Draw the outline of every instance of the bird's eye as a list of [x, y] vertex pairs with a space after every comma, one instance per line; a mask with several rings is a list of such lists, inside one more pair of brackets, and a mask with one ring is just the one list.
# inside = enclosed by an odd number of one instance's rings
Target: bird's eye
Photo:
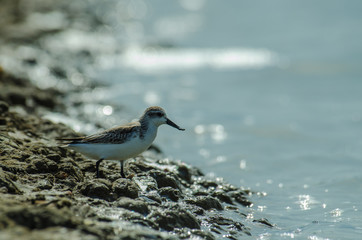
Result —
[[158, 112], [157, 115], [158, 117], [162, 117], [164, 115], [162, 113]]

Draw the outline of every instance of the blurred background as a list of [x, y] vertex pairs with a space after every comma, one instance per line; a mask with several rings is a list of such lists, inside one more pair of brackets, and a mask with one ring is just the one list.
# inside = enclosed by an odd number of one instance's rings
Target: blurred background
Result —
[[[109, 14], [110, 27], [121, 43], [126, 46], [123, 52], [112, 59], [105, 59], [97, 76], [113, 87], [97, 91], [101, 98], [124, 104], [140, 112], [148, 105], [160, 105], [166, 109], [170, 118], [188, 131], [183, 134], [166, 127], [161, 128], [156, 142], [170, 158], [198, 166], [204, 171], [226, 179], [234, 184], [249, 187], [253, 190], [265, 192], [266, 196], [255, 200], [255, 209], [277, 225], [278, 229], [262, 230], [258, 233], [260, 239], [287, 239], [291, 238], [310, 239], [357, 239], [362, 233], [361, 222], [362, 170], [362, 45], [362, 1], [227, 1], [183, 0], [178, 1], [144, 0], [118, 2], [116, 10]], [[120, 21], [120, 12], [127, 11], [129, 19]]]
[[[127, 122], [139, 116], [147, 106], [158, 105], [165, 109], [169, 118], [187, 131], [181, 133], [165, 126], [161, 127], [155, 142], [170, 159], [179, 160], [198, 167], [211, 176], [221, 177], [234, 184], [264, 193], [253, 197], [255, 215], [259, 214], [278, 226], [270, 229], [260, 228], [251, 233], [259, 239], [359, 239], [362, 233], [361, 209], [362, 183], [362, 43], [362, 2], [358, 0], [289, 1], [285, 0], [263, 1], [250, 1], [182, 0], [176, 1], [154, 0], [110, 0], [100, 3], [93, 1], [78, 1], [73, 7], [86, 5], [88, 10], [104, 21], [97, 32], [85, 34], [72, 30], [54, 36], [43, 43], [42, 47], [61, 52], [65, 49], [80, 50], [84, 45], [98, 53], [90, 69], [84, 69], [83, 74], [73, 73], [67, 77], [79, 90], [68, 95], [70, 119], [61, 119], [80, 131], [87, 133]], [[66, 27], [70, 20], [54, 12], [47, 26], [56, 23]], [[39, 77], [36, 81], [40, 87], [52, 86], [67, 89], [61, 82], [47, 80], [42, 82]], [[53, 119], [60, 118], [55, 112], [47, 116]], [[32, 76], [42, 76], [43, 72], [36, 71]], [[85, 11], [73, 18], [83, 17]], [[84, 29], [83, 25], [77, 25], [77, 29]], [[74, 65], [83, 65], [81, 60]]]

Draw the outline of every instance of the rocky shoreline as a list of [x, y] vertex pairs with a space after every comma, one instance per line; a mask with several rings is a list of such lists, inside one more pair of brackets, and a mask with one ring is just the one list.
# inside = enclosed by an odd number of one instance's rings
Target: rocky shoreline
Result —
[[[67, 149], [60, 147], [56, 138], [78, 136], [71, 128], [61, 123], [55, 123], [43, 117], [46, 113], [57, 112], [67, 115], [69, 107], [64, 104], [67, 93], [93, 87], [87, 79], [87, 69], [92, 66], [96, 54], [107, 53], [107, 49], [95, 49], [83, 47], [81, 49], [65, 48], [60, 50], [47, 42], [57, 44], [53, 41], [67, 32], [82, 29], [85, 33], [89, 30], [100, 31], [96, 26], [102, 26], [101, 20], [95, 14], [83, 15], [84, 6], [78, 1], [69, 6], [63, 1], [57, 1], [57, 4], [39, 0], [30, 2], [20, 1], [3, 1], [3, 12], [17, 13], [5, 15], [5, 20], [0, 28], [5, 34], [1, 37], [0, 58], [0, 239], [190, 239], [237, 239], [251, 235], [251, 226], [273, 227], [266, 219], [256, 219], [250, 216], [250, 199], [251, 191], [228, 184], [223, 179], [206, 177], [199, 169], [179, 161], [172, 161], [163, 157], [162, 153], [155, 148], [149, 150], [142, 156], [126, 161], [125, 170], [129, 178], [123, 179], [119, 177], [119, 164], [108, 162], [102, 163], [101, 178], [95, 178], [95, 162]], [[38, 17], [54, 17], [59, 20], [47, 25], [33, 25], [30, 32], [28, 23], [34, 14]], [[20, 11], [19, 6], [26, 6], [26, 10]], [[44, 68], [51, 70], [42, 75]], [[75, 107], [82, 104], [73, 102]]]
[[[249, 229], [243, 223], [248, 215], [240, 210], [240, 206], [251, 206], [248, 197], [252, 192], [231, 185], [220, 179], [210, 179], [204, 176], [200, 170], [181, 162], [176, 162], [163, 158], [161, 154], [151, 150], [145, 155], [126, 162], [127, 173], [132, 177], [125, 179], [119, 178], [119, 165], [111, 162], [105, 162], [101, 172], [102, 179], [95, 179], [95, 163], [74, 152], [57, 146], [56, 138], [65, 135], [76, 135], [71, 129], [62, 124], [57, 124], [33, 114], [13, 110], [6, 102], [0, 101], [0, 108], [0, 217], [0, 239], [64, 239], [71, 235], [73, 239], [120, 239], [124, 238], [131, 239], [150, 238], [167, 239], [199, 237], [203, 239], [214, 239], [224, 235], [232, 239], [236, 239], [243, 235], [250, 235]], [[236, 221], [222, 215], [226, 211], [239, 215], [240, 220]]]

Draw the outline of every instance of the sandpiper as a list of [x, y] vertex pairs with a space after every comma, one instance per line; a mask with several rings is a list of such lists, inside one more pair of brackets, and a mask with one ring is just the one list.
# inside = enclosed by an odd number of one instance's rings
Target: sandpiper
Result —
[[135, 157], [149, 148], [156, 136], [158, 127], [163, 124], [167, 124], [179, 130], [183, 131], [186, 130], [181, 128], [169, 119], [168, 119], [165, 112], [161, 107], [154, 106], [146, 109], [141, 118], [137, 121], [109, 129], [89, 136], [73, 138], [63, 138], [59, 140], [68, 141], [66, 146], [79, 152], [89, 157], [97, 160], [96, 165], [97, 178], [99, 178], [99, 165], [104, 160], [119, 160], [121, 164], [121, 177], [126, 178], [123, 169], [123, 162], [128, 159]]

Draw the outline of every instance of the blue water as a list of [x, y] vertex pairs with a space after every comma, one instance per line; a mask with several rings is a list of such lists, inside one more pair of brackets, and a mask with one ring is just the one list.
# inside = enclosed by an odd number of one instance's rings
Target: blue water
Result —
[[[236, 185], [241, 185], [267, 194], [263, 197], [253, 196], [254, 212], [276, 224], [276, 228], [263, 228], [253, 229], [254, 239], [360, 239], [362, 234], [362, 59], [362, 1], [348, 1], [216, 1], [192, 0], [170, 1], [155, 0], [149, 1], [136, 0], [122, 3], [109, 10], [110, 27], [125, 50], [106, 64], [100, 64], [96, 77], [111, 85], [96, 91], [103, 101], [124, 107], [126, 111], [112, 112], [113, 119], [129, 120], [136, 117], [149, 105], [159, 105], [165, 108], [170, 119], [188, 130], [184, 133], [165, 126], [161, 127], [156, 142], [170, 158], [177, 159], [199, 167], [206, 173], [211, 173]], [[127, 23], [119, 24], [119, 19], [127, 19]]]

